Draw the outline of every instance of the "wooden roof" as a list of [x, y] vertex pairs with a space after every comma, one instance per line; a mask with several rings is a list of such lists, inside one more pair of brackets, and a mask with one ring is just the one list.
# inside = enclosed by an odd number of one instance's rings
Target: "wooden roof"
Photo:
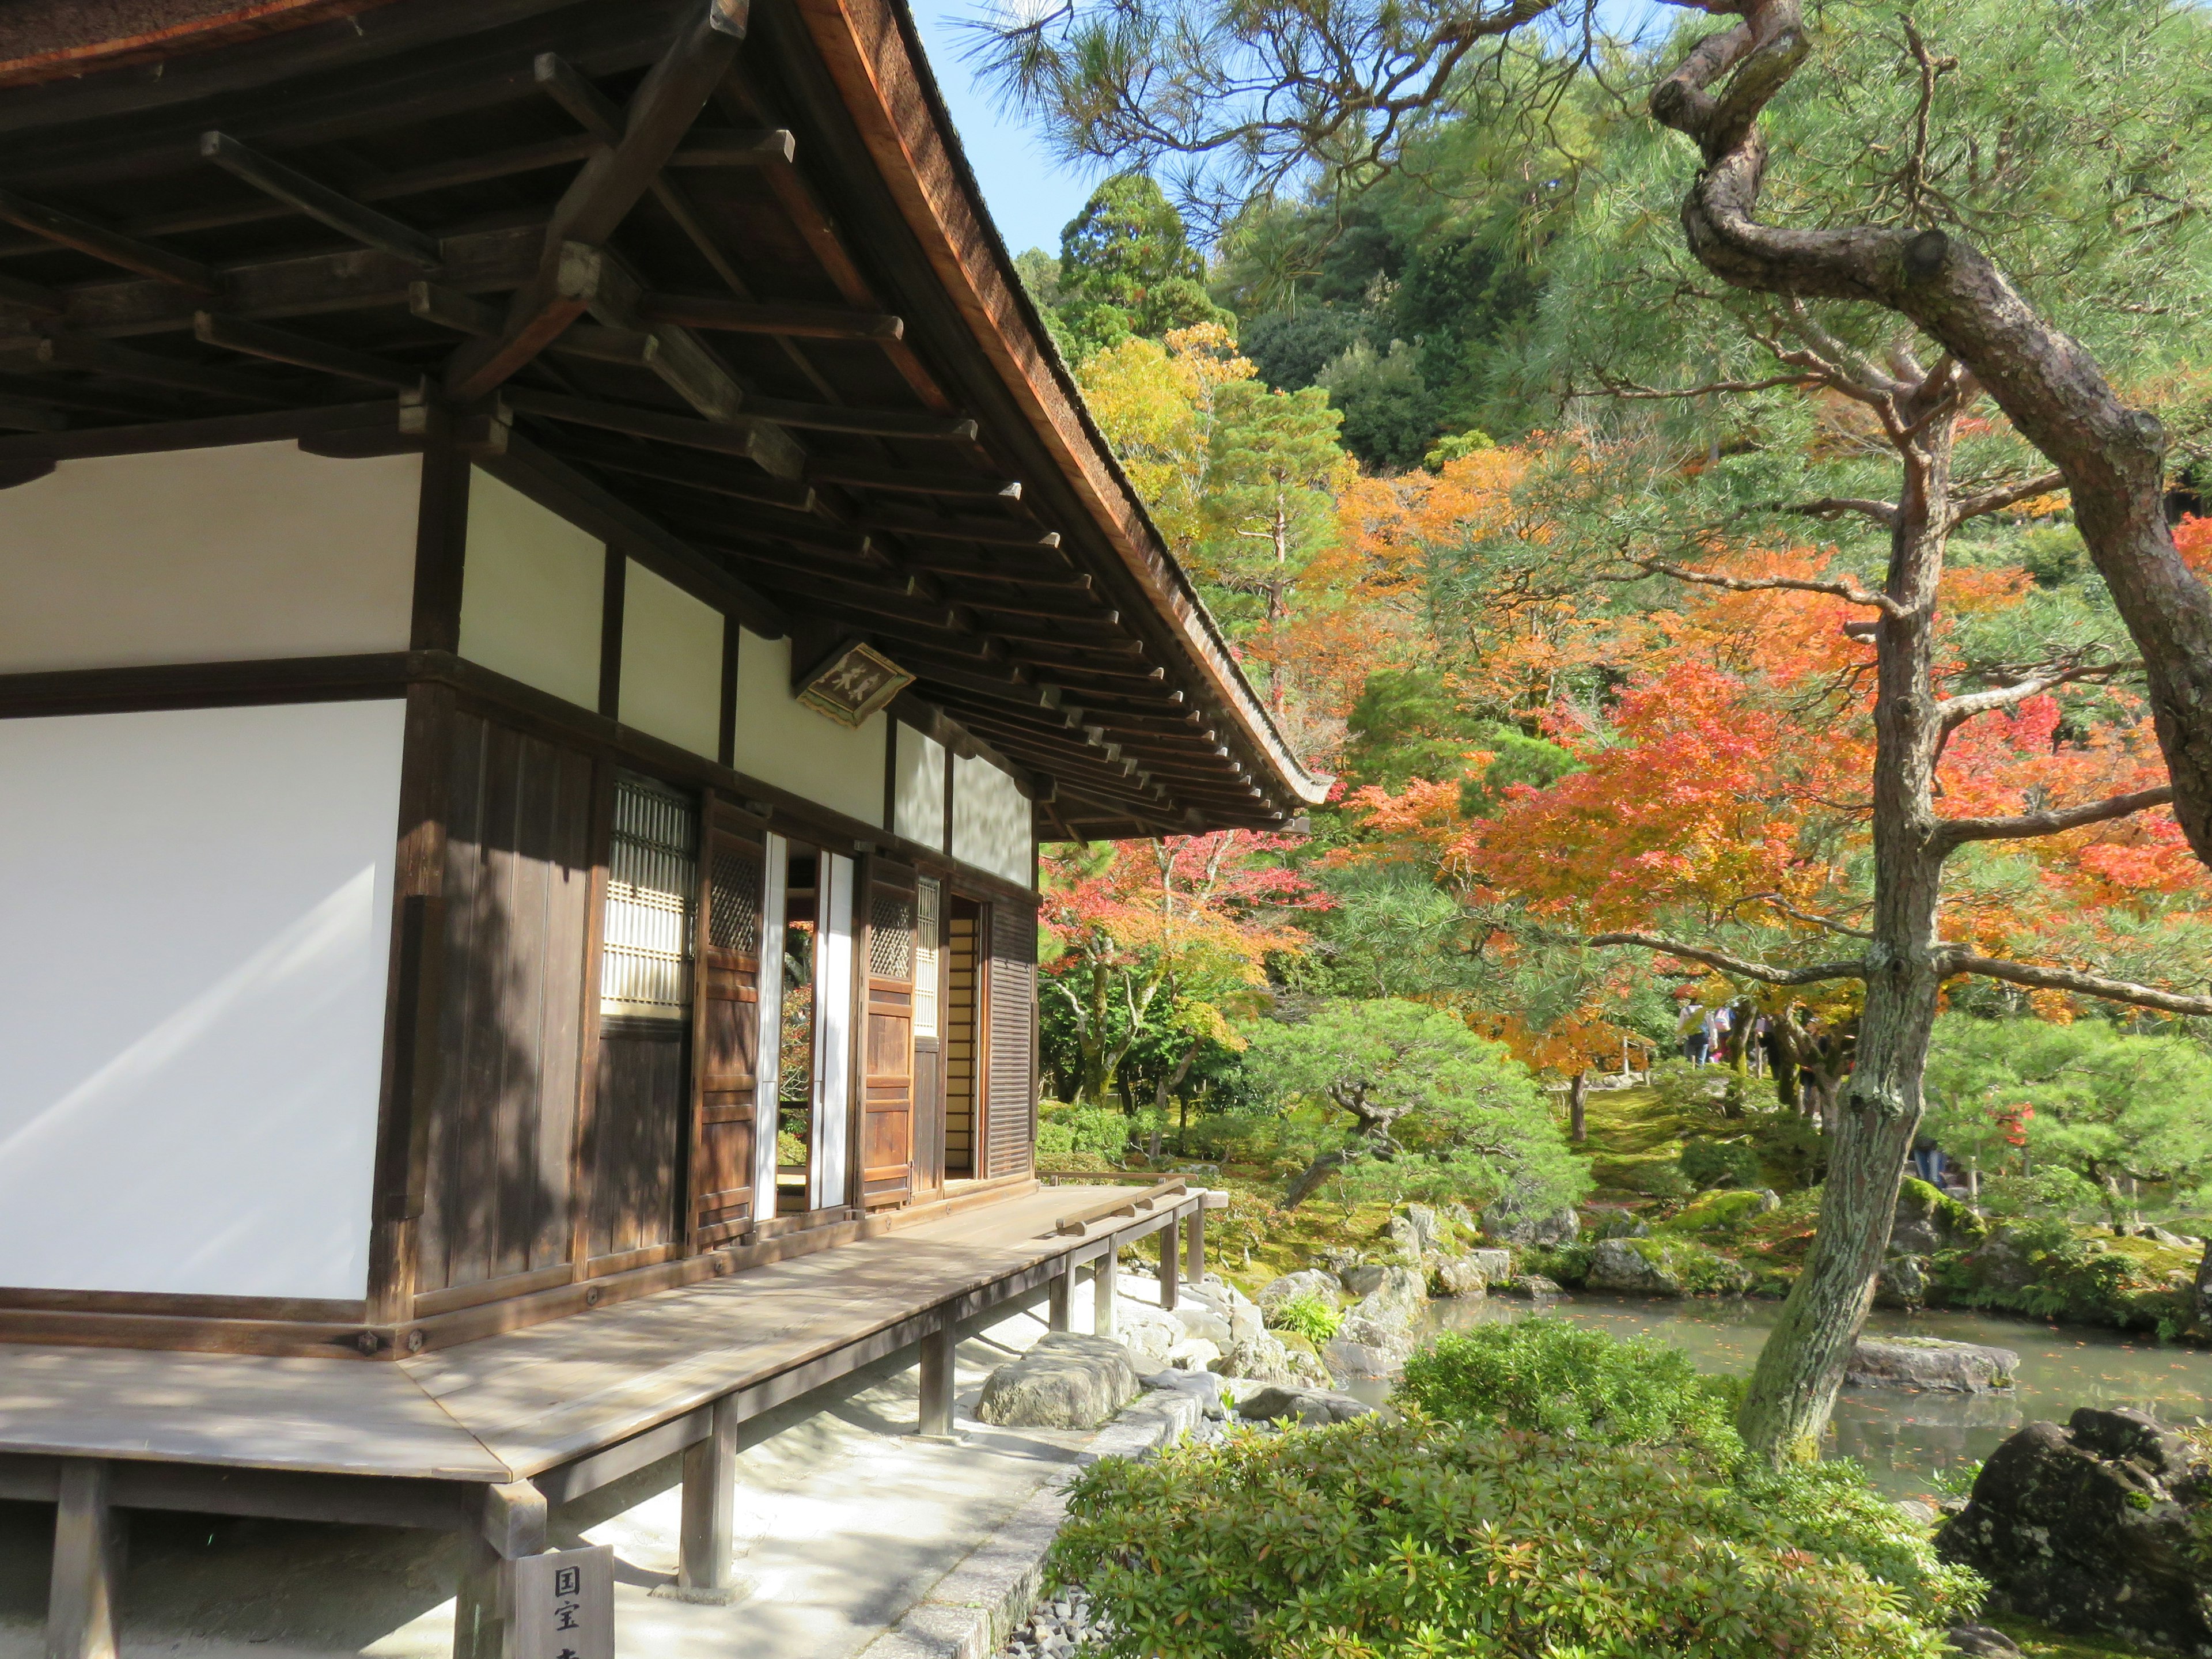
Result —
[[1048, 834], [1100, 837], [1284, 823], [1324, 791], [1285, 747], [1081, 405], [990, 225], [900, 0], [20, 0], [0, 39], [0, 482], [113, 441], [118, 427], [382, 404], [406, 430], [443, 430], [552, 478], [617, 533], [696, 572], [757, 630], [790, 633], [804, 661], [862, 637], [919, 677], [918, 692], [1031, 777]]

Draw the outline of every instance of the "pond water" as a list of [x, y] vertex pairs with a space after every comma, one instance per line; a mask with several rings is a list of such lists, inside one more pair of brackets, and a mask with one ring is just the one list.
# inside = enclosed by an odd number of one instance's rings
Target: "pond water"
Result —
[[[1873, 1389], [1846, 1389], [1832, 1422], [1826, 1455], [1858, 1460], [1878, 1486], [1894, 1496], [1923, 1496], [1935, 1490], [1935, 1477], [1980, 1461], [2022, 1424], [2040, 1419], [2062, 1422], [2080, 1405], [2134, 1407], [2176, 1426], [2212, 1417], [2212, 1352], [2123, 1338], [2118, 1334], [1983, 1314], [1934, 1311], [1917, 1315], [1878, 1310], [1869, 1318], [1868, 1332], [1911, 1334], [1997, 1346], [2019, 1353], [2018, 1385], [2008, 1393], [1978, 1396]], [[1427, 1321], [1432, 1331], [1532, 1316], [1564, 1318], [1622, 1335], [1650, 1334], [1683, 1348], [1702, 1371], [1747, 1375], [1780, 1310], [1778, 1301], [1655, 1301], [1585, 1295], [1535, 1306], [1517, 1297], [1431, 1302]], [[1389, 1389], [1380, 1382], [1357, 1386], [1352, 1391], [1378, 1401]]]

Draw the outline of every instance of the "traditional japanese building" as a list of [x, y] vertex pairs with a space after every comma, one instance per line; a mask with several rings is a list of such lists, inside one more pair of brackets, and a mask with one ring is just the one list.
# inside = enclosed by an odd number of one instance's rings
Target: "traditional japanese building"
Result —
[[[301, 1356], [428, 1396], [433, 1364], [570, 1315], [577, 1329], [836, 1246], [874, 1263], [850, 1345], [915, 1340], [1074, 1266], [1077, 1245], [1192, 1214], [1190, 1200], [1065, 1234], [1035, 1230], [1035, 871], [1038, 842], [1287, 824], [1320, 790], [1283, 744], [1091, 422], [989, 224], [902, 6], [870, 0], [20, 0], [0, 12], [0, 835], [9, 858], [0, 1067], [0, 1495], [60, 1495], [99, 1578], [101, 1516], [147, 1496], [144, 1462], [425, 1483], [420, 1462], [301, 1458], [239, 1427], [220, 1457], [176, 1423], [103, 1439], [89, 1403], [200, 1350], [250, 1392]], [[562, 1468], [685, 1423], [781, 1373], [757, 1356], [708, 1390], [576, 1433], [534, 1466], [484, 1437], [456, 1514]], [[975, 1236], [1036, 1243], [1019, 1265], [899, 1279], [868, 1244], [966, 1216]], [[264, 1492], [254, 1513], [337, 1512]]]

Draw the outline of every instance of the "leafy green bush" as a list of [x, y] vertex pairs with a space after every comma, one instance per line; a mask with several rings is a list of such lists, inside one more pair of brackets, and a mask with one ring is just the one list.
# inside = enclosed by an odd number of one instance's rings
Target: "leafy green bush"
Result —
[[1694, 1139], [1686, 1143], [1678, 1158], [1679, 1171], [1692, 1186], [1700, 1191], [1719, 1188], [1753, 1188], [1763, 1185], [1764, 1178], [1758, 1152], [1744, 1142]]
[[1510, 1428], [1613, 1444], [1676, 1447], [1718, 1467], [1733, 1467], [1743, 1452], [1732, 1423], [1735, 1384], [1698, 1374], [1684, 1351], [1656, 1340], [1620, 1338], [1560, 1320], [1536, 1317], [1445, 1334], [1409, 1359], [1395, 1399], [1434, 1417], [1470, 1425], [1497, 1419]]
[[1036, 1144], [1037, 1154], [1047, 1157], [1054, 1154], [1089, 1153], [1108, 1158], [1118, 1158], [1125, 1150], [1131, 1136], [1131, 1121], [1123, 1112], [1109, 1108], [1090, 1108], [1046, 1103], [1041, 1110]]
[[1426, 1659], [1535, 1655], [1595, 1659], [1697, 1654], [1702, 1659], [1939, 1659], [1942, 1636], [1916, 1621], [1913, 1594], [1876, 1580], [1856, 1561], [1802, 1553], [1797, 1522], [1770, 1513], [1746, 1488], [1712, 1480], [1672, 1453], [1439, 1422], [1416, 1415], [1392, 1422], [1375, 1416], [1322, 1430], [1239, 1433], [1220, 1444], [1178, 1443], [1149, 1463], [1104, 1459], [1079, 1476], [1051, 1565], [1060, 1582], [1081, 1582], [1115, 1627], [1106, 1651], [1115, 1659]]
[[1811, 1120], [1796, 1111], [1784, 1109], [1753, 1115], [1748, 1121], [1751, 1143], [1763, 1164], [1787, 1183], [1802, 1188], [1814, 1186], [1826, 1176], [1828, 1151], [1826, 1138]]
[[1316, 1345], [1328, 1341], [1336, 1334], [1343, 1316], [1318, 1296], [1297, 1295], [1284, 1299], [1267, 1311], [1266, 1322], [1272, 1328], [1292, 1331]]
[[1523, 1249], [1518, 1259], [1518, 1272], [1548, 1278], [1564, 1287], [1580, 1288], [1588, 1278], [1595, 1248], [1583, 1243], [1548, 1247], [1534, 1246]]

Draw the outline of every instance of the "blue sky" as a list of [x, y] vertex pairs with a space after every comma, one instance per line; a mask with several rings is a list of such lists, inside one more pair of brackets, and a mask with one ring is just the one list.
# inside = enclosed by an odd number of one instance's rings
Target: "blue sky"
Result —
[[915, 10], [933, 69], [994, 216], [1010, 249], [1017, 254], [1034, 246], [1057, 254], [1061, 228], [1079, 211], [1097, 179], [1054, 166], [1042, 144], [1028, 130], [996, 112], [986, 91], [973, 82], [963, 54], [965, 33], [957, 20], [975, 15], [971, 0], [914, 0]]

